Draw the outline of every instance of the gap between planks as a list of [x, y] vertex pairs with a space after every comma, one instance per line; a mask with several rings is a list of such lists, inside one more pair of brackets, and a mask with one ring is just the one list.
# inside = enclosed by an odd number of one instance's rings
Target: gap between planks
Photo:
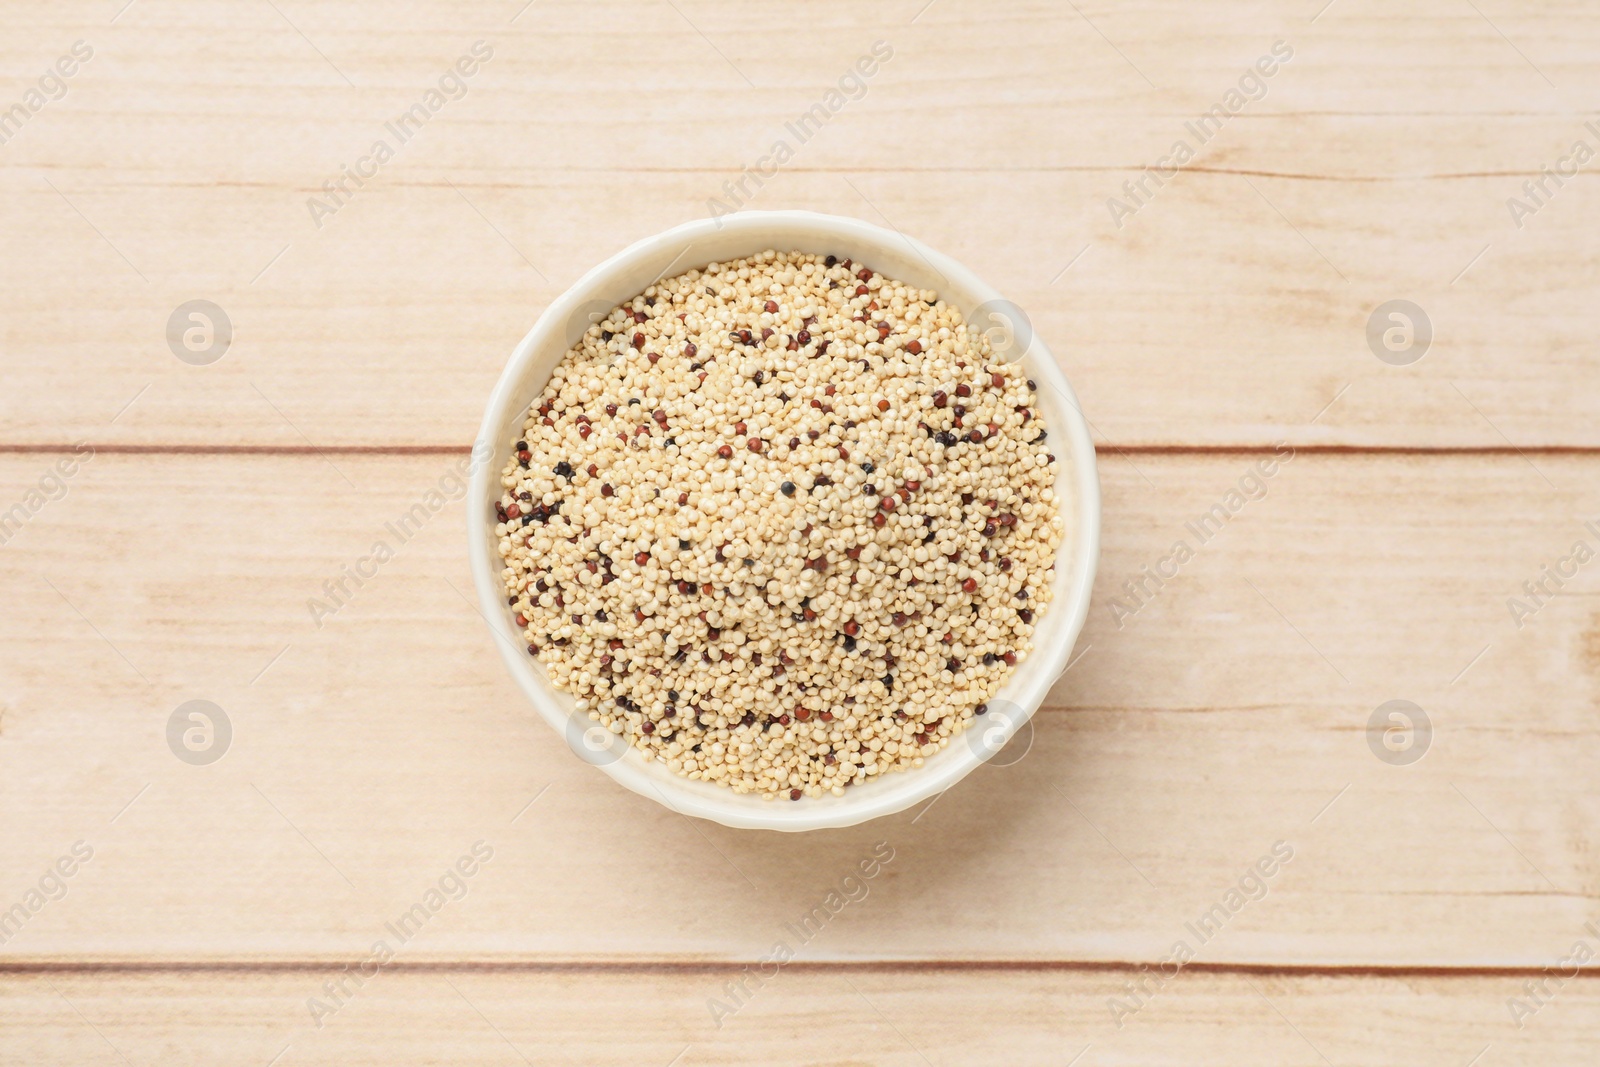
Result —
[[[470, 455], [469, 445], [373, 445], [157, 444], [94, 444], [96, 455], [272, 455], [295, 456], [351, 455], [397, 456]], [[1296, 454], [1378, 456], [1390, 455], [1523, 457], [1528, 456], [1600, 456], [1600, 445], [1563, 445], [1439, 446], [1322, 444], [1291, 444]], [[1152, 455], [1237, 455], [1276, 454], [1277, 444], [1119, 444], [1108, 442], [1095, 444], [1097, 454]], [[78, 444], [46, 443], [0, 444], [0, 454], [56, 454], [76, 452]]]
[[[228, 958], [208, 959], [24, 957], [0, 960], [0, 975], [99, 973], [316, 973], [338, 971], [359, 960], [351, 958]], [[395, 961], [384, 966], [386, 971], [422, 973], [621, 974], [706, 974], [736, 970], [757, 964], [756, 960], [627, 960], [506, 958], [502, 959], [446, 959]], [[1437, 978], [1441, 979], [1536, 978], [1547, 975], [1552, 968], [1531, 966], [1244, 963], [1198, 962], [1187, 963], [1182, 970], [1217, 975], [1348, 978]], [[784, 969], [814, 973], [973, 973], [1026, 972], [1135, 973], [1150, 966], [1152, 961], [961, 959], [792, 960]], [[1582, 966], [1564, 979], [1600, 979], [1600, 965]]]
[[[1541, 170], [1496, 170], [1379, 174], [1337, 174], [1251, 168], [1196, 165], [1183, 167], [1185, 173], [1315, 182], [1366, 184], [1493, 179], [1540, 178]], [[787, 174], [880, 174], [903, 175], [940, 174], [1137, 174], [1147, 169], [1148, 163], [1130, 164], [1010, 166], [797, 166], [784, 168]], [[624, 167], [564, 165], [541, 172], [548, 179], [568, 174], [649, 175], [718, 175], [723, 172], [707, 167], [638, 166]], [[129, 181], [129, 186], [172, 189], [242, 189], [279, 190], [287, 187], [281, 182], [230, 179], [189, 181], [160, 179], [140, 183]], [[483, 180], [456, 184], [479, 190], [527, 191], [541, 187], [526, 182]], [[394, 188], [446, 189], [451, 187], [442, 181], [415, 180], [392, 182]], [[290, 183], [286, 186], [298, 193], [322, 193], [322, 187]], [[41, 163], [32, 165], [35, 170], [61, 170], [66, 168]], [[1536, 114], [1510, 117], [1563, 118], [1569, 116]]]

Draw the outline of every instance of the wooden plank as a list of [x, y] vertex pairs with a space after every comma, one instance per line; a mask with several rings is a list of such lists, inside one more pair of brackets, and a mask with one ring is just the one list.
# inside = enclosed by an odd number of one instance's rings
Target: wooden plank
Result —
[[[1600, 207], [1586, 171], [1517, 228], [1506, 201], [1588, 134], [1574, 109], [1596, 87], [1597, 12], [1569, 1], [1480, 16], [1467, 6], [1398, 14], [1376, 4], [1342, 3], [1313, 22], [1262, 5], [1069, 8], [1040, 1], [995, 11], [941, 2], [919, 17], [811, 4], [804, 29], [763, 4], [696, 3], [678, 11], [641, 1], [599, 7], [541, 2], [510, 23], [473, 5], [422, 2], [394, 12], [143, 2], [108, 26], [77, 8], [8, 4], [7, 70], [41, 70], [81, 37], [97, 54], [0, 152], [0, 284], [10, 296], [0, 343], [10, 369], [0, 409], [4, 443], [454, 445], [469, 441], [501, 362], [547, 302], [598, 260], [638, 238], [697, 216], [878, 38], [897, 49], [866, 88], [749, 199], [752, 207], [806, 207], [894, 225], [962, 259], [1027, 309], [1079, 389], [1100, 440], [1129, 445], [1308, 443], [1469, 447], [1600, 446], [1590, 303], [1600, 252], [1582, 240]], [[496, 56], [334, 216], [312, 224], [308, 202], [480, 37]], [[1214, 105], [1280, 37], [1296, 52], [1184, 171], [1118, 228], [1106, 203], [1188, 134], [1184, 124]], [[1369, 351], [1366, 324], [1375, 307], [1397, 297], [1420, 303], [1436, 328], [1431, 351], [1411, 367], [1386, 366]], [[165, 323], [178, 304], [203, 297], [223, 306], [236, 333], [216, 365], [190, 367], [168, 351]]]
[[[1028, 755], [1012, 767], [987, 767], [931, 807], [849, 830], [790, 837], [703, 827], [623, 790], [575, 759], [514, 693], [471, 602], [459, 503], [436, 515], [319, 630], [306, 604], [388, 533], [385, 526], [451, 472], [453, 456], [95, 456], [0, 551], [8, 610], [0, 621], [0, 793], [0, 907], [10, 907], [79, 839], [96, 851], [68, 888], [0, 947], [4, 958], [347, 958], [362, 951], [480, 839], [496, 850], [460, 904], [450, 906], [414, 945], [416, 959], [749, 959], [824, 897], [881, 841], [896, 852], [868, 896], [806, 951], [809, 959], [1157, 960], [1282, 840], [1295, 856], [1198, 951], [1204, 962], [1548, 966], [1593, 914], [1599, 880], [1588, 841], [1600, 809], [1600, 741], [1592, 713], [1600, 651], [1592, 563], [1518, 630], [1505, 602], [1585, 539], [1596, 459], [1299, 455], [1283, 463], [1204, 545], [1186, 526], [1250, 479], [1264, 453], [1105, 459], [1105, 552], [1082, 658], [1058, 685]], [[1384, 763], [1368, 748], [1368, 717], [1391, 699], [1415, 700], [1433, 720], [1432, 750], [1410, 767]], [[181, 763], [165, 740], [172, 711], [194, 698], [217, 702], [233, 722], [231, 749], [210, 767]], [[1122, 584], [1161, 562], [1183, 538], [1195, 555], [1136, 613]], [[0, 456], [0, 501], [23, 500], [53, 457]]]
[[1180, 972], [1117, 1028], [1109, 1005], [1139, 975], [1131, 972], [812, 969], [791, 965], [752, 990], [735, 1012], [714, 1017], [711, 1003], [732, 1006], [725, 986], [742, 978], [738, 968], [664, 972], [592, 971], [561, 972], [379, 971], [343, 1004], [314, 1025], [308, 1001], [336, 1005], [321, 986], [344, 977], [336, 970], [253, 973], [51, 974], [0, 976], [0, 1040], [12, 1064], [160, 1062], [322, 1064], [672, 1064], [683, 1065], [770, 1063], [906, 1065], [1018, 1063], [1101, 1067], [1219, 1062], [1319, 1067], [1328, 1063], [1400, 1063], [1457, 1067], [1467, 1063], [1589, 1064], [1600, 1015], [1600, 984], [1585, 978], [1549, 986], [1548, 1003], [1517, 1028], [1505, 1003], [1526, 996], [1523, 977], [1287, 977]]

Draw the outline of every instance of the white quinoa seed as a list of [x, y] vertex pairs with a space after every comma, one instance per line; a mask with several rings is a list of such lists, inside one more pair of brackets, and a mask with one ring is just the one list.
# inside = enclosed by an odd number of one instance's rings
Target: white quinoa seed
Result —
[[578, 709], [676, 773], [770, 798], [839, 795], [853, 782], [913, 766], [952, 742], [1030, 651], [1036, 616], [1050, 602], [1050, 578], [1063, 527], [1052, 488], [1054, 470], [1030, 382], [993, 358], [988, 342], [932, 291], [914, 289], [845, 260], [770, 251], [661, 280], [593, 326], [566, 355], [526, 418], [495, 509], [505, 588], [529, 646], [556, 687], [575, 694]]

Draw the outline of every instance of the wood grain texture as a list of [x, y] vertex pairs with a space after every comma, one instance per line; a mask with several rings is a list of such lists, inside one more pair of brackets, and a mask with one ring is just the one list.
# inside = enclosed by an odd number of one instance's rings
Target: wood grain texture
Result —
[[[88, 16], [13, 3], [7, 69], [40, 70], [80, 37], [98, 50], [69, 86], [0, 150], [0, 223], [9, 235], [0, 280], [11, 300], [0, 341], [13, 366], [0, 407], [9, 442], [457, 444], [469, 441], [498, 368], [547, 302], [600, 259], [637, 239], [697, 216], [782, 136], [796, 142], [796, 157], [747, 197], [752, 207], [806, 207], [892, 225], [956, 256], [1025, 307], [1079, 389], [1100, 441], [1126, 445], [1309, 443], [1600, 447], [1589, 304], [1599, 253], [1586, 234], [1600, 213], [1591, 173], [1580, 172], [1518, 229], [1505, 203], [1588, 134], [1583, 123], [1600, 15], [1570, 2], [1479, 16], [1470, 5], [1436, 4], [1402, 15], [1376, 3], [1344, 2], [1317, 18], [1263, 4], [1008, 5], [992, 10], [942, 0], [930, 8], [811, 5], [804, 28], [775, 4], [538, 3], [510, 21], [520, 4], [250, 8], [142, 0], [112, 27]], [[478, 39], [495, 55], [336, 215], [313, 225], [307, 200], [350, 165]], [[221, 303], [236, 327], [232, 349], [211, 367], [180, 364], [164, 340], [168, 313], [197, 296]], [[1367, 347], [1368, 315], [1392, 297], [1420, 302], [1436, 328], [1432, 350], [1410, 368], [1381, 364]], [[877, 39], [896, 49], [864, 92], [803, 145], [783, 126], [821, 97]], [[1264, 91], [1203, 145], [1184, 125], [1215, 105], [1278, 39], [1295, 50]], [[1201, 154], [1119, 228], [1106, 203], [1182, 137]]]
[[1202, 1052], [1212, 1062], [1300, 1067], [1405, 1063], [1425, 1067], [1459, 1067], [1467, 1063], [1535, 1063], [1557, 1067], [1592, 1063], [1592, 1037], [1600, 1021], [1600, 991], [1592, 979], [1567, 982], [1518, 1030], [1506, 1005], [1527, 979], [1500, 977], [1377, 979], [1251, 976], [1180, 972], [1117, 1028], [1109, 1002], [1126, 999], [1130, 973], [909, 971], [791, 967], [767, 981], [717, 1027], [709, 1002], [730, 1005], [726, 985], [741, 978], [738, 969], [621, 973], [379, 972], [317, 1028], [307, 1001], [334, 1004], [321, 987], [339, 972], [42, 975], [0, 976], [0, 1023], [16, 1065], [181, 1062], [191, 1064], [278, 1063], [288, 1067], [323, 1064], [460, 1064], [705, 1065], [761, 1062], [919, 1067], [1004, 1062], [1031, 1065], [1188, 1065]]
[[[0, 117], [78, 40], [95, 50], [60, 95], [0, 141], [0, 1062], [9, 1063], [964, 1063], [1579, 1064], [1593, 1061], [1596, 973], [1544, 987], [1545, 1007], [1517, 1023], [1510, 1002], [1599, 934], [1600, 563], [1553, 583], [1578, 541], [1600, 550], [1600, 399], [1594, 349], [1599, 202], [1592, 165], [1558, 183], [1542, 174], [1595, 133], [1600, 10], [1574, 0], [1387, 5], [1378, 0], [810, 3], [720, 0], [412, 0], [399, 4], [0, 1]], [[611, 785], [533, 718], [505, 675], [473, 606], [460, 502], [447, 505], [320, 627], [307, 607], [463, 456], [504, 358], [549, 302], [596, 262], [633, 241], [716, 208], [810, 208], [895, 227], [957, 257], [1026, 309], [1079, 393], [1101, 451], [1105, 544], [1089, 625], [1018, 763], [985, 767], [933, 805], [851, 830], [787, 837], [700, 825]], [[307, 207], [480, 39], [494, 57], [321, 226]], [[318, 1029], [306, 1002], [434, 889], [442, 902], [383, 974]], [[795, 961], [719, 1028], [707, 1004], [833, 892], [856, 896], [797, 946]], [[180, 363], [165, 336], [174, 307], [200, 297], [227, 309], [234, 340], [213, 366]], [[221, 762], [192, 767], [168, 749], [168, 716], [192, 698], [223, 706], [235, 733]], [[1391, 298], [1421, 304], [1435, 336], [1415, 365], [1387, 366], [1368, 348], [1368, 317]], [[1369, 717], [1396, 698], [1425, 708], [1434, 730], [1424, 759], [1396, 766], [1370, 747]], [[788, 128], [878, 41], [894, 56], [803, 145]], [[1189, 127], [1280, 40], [1294, 53], [1203, 147]], [[1109, 1002], [1183, 941], [1195, 961], [1119, 1029]], [[1164, 185], [1126, 191], [1182, 137], [1199, 153]], [[731, 190], [782, 137], [797, 150], [775, 176]], [[75, 441], [97, 452], [60, 483], [49, 472]], [[479, 842], [494, 854], [458, 885], [446, 875]], [[1258, 883], [1247, 873], [1280, 841], [1294, 856]], [[876, 848], [894, 858], [854, 889], [843, 881]], [[46, 875], [79, 842], [94, 854], [59, 883]], [[1280, 440], [1298, 450], [1268, 478], [1251, 476]], [[1190, 526], [1220, 503], [1231, 516], [1214, 534]]]
[[[451, 468], [451, 457], [97, 456], [0, 553], [10, 599], [0, 660], [8, 684], [0, 730], [0, 797], [27, 817], [0, 827], [9, 884], [21, 889], [78, 838], [97, 849], [79, 881], [0, 951], [29, 958], [344, 958], [361, 950], [478, 839], [497, 850], [466, 902], [443, 917], [416, 949], [434, 958], [743, 958], [764, 950], [774, 929], [803, 915], [880, 840], [898, 854], [866, 902], [809, 950], [819, 958], [1156, 960], [1280, 839], [1296, 857], [1204, 950], [1203, 959], [1249, 963], [1547, 965], [1594, 913], [1599, 880], [1587, 831], [1600, 815], [1600, 741], [1592, 715], [1600, 650], [1592, 568], [1517, 630], [1505, 602], [1582, 537], [1597, 461], [1584, 458], [1294, 456], [1204, 545], [1185, 525], [1254, 473], [1261, 454], [1105, 461], [1106, 548], [1080, 661], [1058, 684], [1024, 760], [982, 770], [931, 807], [849, 830], [788, 837], [700, 826], [621, 789], [573, 757], [515, 693], [471, 600], [459, 503], [438, 515], [319, 629], [307, 605]], [[190, 698], [217, 701], [235, 726], [231, 751], [209, 768], [180, 764], [164, 739], [168, 715]], [[1368, 716], [1396, 697], [1418, 702], [1434, 722], [1433, 747], [1419, 764], [1391, 767], [1368, 749]], [[1185, 539], [1196, 554], [1141, 610], [1118, 619], [1124, 588]], [[0, 487], [18, 497], [46, 457], [6, 456]]]

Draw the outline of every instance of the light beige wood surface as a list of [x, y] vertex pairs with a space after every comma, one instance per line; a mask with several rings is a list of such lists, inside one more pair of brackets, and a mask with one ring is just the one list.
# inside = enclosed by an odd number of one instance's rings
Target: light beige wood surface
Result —
[[[501, 2], [320, 5], [108, 0], [103, 4], [0, 3], [0, 114], [80, 39], [95, 56], [0, 149], [0, 512], [23, 500], [76, 441], [96, 452], [0, 550], [0, 916], [81, 840], [94, 856], [0, 945], [0, 1063], [618, 1063], [1590, 1063], [1597, 1016], [1594, 973], [1547, 983], [1538, 1014], [1517, 1020], [1509, 1003], [1582, 944], [1600, 952], [1600, 735], [1600, 563], [1588, 563], [1520, 626], [1507, 607], [1582, 541], [1600, 551], [1600, 374], [1595, 360], [1596, 182], [1584, 169], [1517, 228], [1506, 202], [1593, 132], [1600, 10], [1566, 3], [965, 3]], [[452, 502], [320, 628], [306, 605], [464, 454], [503, 359], [546, 303], [601, 258], [637, 239], [698, 216], [877, 40], [895, 55], [748, 203], [811, 208], [894, 226], [960, 258], [1026, 308], [1079, 392], [1101, 448], [1105, 544], [1088, 627], [1020, 762], [985, 768], [931, 806], [849, 830], [794, 837], [699, 825], [611, 785], [533, 718], [509, 682], [472, 603], [460, 502]], [[314, 1027], [307, 1002], [480, 841], [494, 854], [354, 1002]], [[495, 54], [398, 155], [318, 229], [305, 206], [479, 39]], [[1295, 50], [1252, 102], [1119, 229], [1105, 206], [1280, 39]], [[799, 922], [875, 846], [895, 857], [739, 1014], [715, 1026], [706, 1002]], [[236, 333], [220, 363], [190, 367], [167, 349], [167, 315], [194, 297], [222, 304]], [[1424, 306], [1436, 336], [1420, 363], [1389, 367], [1368, 349], [1368, 315], [1394, 297]], [[190, 767], [167, 748], [167, 717], [192, 698], [224, 707], [235, 735], [221, 762]], [[1424, 707], [1435, 731], [1420, 763], [1392, 766], [1369, 748], [1368, 718], [1395, 698]], [[1219, 501], [1281, 440], [1298, 453], [1204, 546], [1185, 524]], [[1202, 944], [1191, 928], [1280, 840], [1294, 857]], [[1180, 942], [1196, 960], [1119, 1030], [1109, 1002]], [[1198, 551], [1146, 606], [1123, 588], [1182, 538]]]
[[[1206, 546], [1183, 528], [1253, 468], [1254, 455], [1145, 457], [1104, 463], [1106, 549], [1079, 661], [1056, 687], [1026, 759], [984, 770], [930, 808], [848, 830], [792, 837], [700, 826], [619, 788], [580, 762], [523, 706], [472, 604], [460, 503], [439, 515], [320, 629], [307, 605], [454, 463], [450, 457], [103, 456], [87, 462], [63, 498], [4, 548], [11, 603], [0, 660], [6, 677], [4, 805], [29, 816], [0, 830], [20, 877], [83, 837], [98, 853], [66, 900], [45, 910], [6, 950], [50, 957], [325, 956], [357, 951], [478, 838], [498, 850], [468, 903], [416, 946], [434, 955], [726, 959], [764, 951], [772, 927], [806, 910], [879, 839], [899, 850], [869, 910], [841, 917], [852, 932], [814, 946], [827, 957], [1141, 960], [1160, 953], [1280, 838], [1298, 857], [1206, 952], [1206, 959], [1245, 962], [1544, 965], [1591, 916], [1599, 878], [1585, 832], [1600, 816], [1600, 741], [1592, 712], [1600, 650], [1590, 571], [1518, 631], [1504, 602], [1580, 536], [1584, 491], [1600, 468], [1594, 458], [1539, 457], [1555, 492], [1521, 458], [1297, 456]], [[1366, 722], [1377, 705], [1399, 697], [1421, 704], [1437, 727], [1432, 751], [1409, 768], [1382, 764], [1367, 747]], [[180, 764], [165, 745], [167, 716], [188, 699], [215, 700], [234, 723], [233, 749], [210, 768]], [[1197, 555], [1146, 608], [1117, 624], [1118, 588], [1184, 538]], [[19, 493], [45, 456], [0, 460], [5, 490]]]
[[1112, 972], [820, 969], [782, 970], [717, 1027], [708, 1002], [729, 1005], [726, 985], [741, 976], [737, 970], [516, 973], [382, 971], [316, 1028], [307, 1001], [331, 1002], [322, 984], [339, 979], [339, 972], [35, 975], [0, 977], [0, 1000], [9, 1006], [18, 1054], [43, 1063], [204, 1062], [207, 1048], [229, 1047], [246, 1063], [385, 1065], [396, 1062], [584, 1065], [804, 1063], [909, 1067], [954, 1063], [1064, 1064], [1189, 1065], [1199, 1062], [1267, 1063], [1289, 1067], [1394, 1064], [1536, 1063], [1556, 1067], [1589, 1065], [1600, 1009], [1594, 982], [1570, 982], [1517, 1031], [1503, 1002], [1524, 994], [1518, 977], [1421, 978], [1179, 974], [1118, 1028], [1109, 1002], [1126, 999], [1127, 975]]
[[[938, 0], [913, 22], [919, 2], [876, 8], [823, 4], [801, 19], [778, 4], [552, 3], [469, 4], [232, 6], [140, 0], [112, 27], [88, 10], [8, 3], [7, 71], [40, 70], [80, 37], [99, 51], [0, 154], [0, 224], [7, 235], [5, 352], [18, 364], [0, 405], [12, 442], [343, 444], [466, 442], [501, 363], [545, 303], [604, 256], [670, 225], [697, 217], [803, 113], [879, 39], [896, 49], [866, 89], [753, 195], [753, 207], [811, 207], [896, 226], [958, 257], [1027, 309], [1078, 387], [1101, 440], [1127, 444], [1584, 445], [1600, 445], [1600, 405], [1588, 357], [1595, 242], [1574, 239], [1600, 208], [1591, 172], [1582, 172], [1518, 229], [1505, 202], [1580, 139], [1600, 78], [1586, 50], [1600, 34], [1600, 11], [1573, 2], [1478, 14], [1469, 3], [1428, 3], [1405, 15], [1364, 0], [1342, 0], [1313, 23], [1311, 4], [1062, 4], [1048, 0], [989, 7]], [[495, 55], [337, 214], [314, 227], [307, 205], [478, 39]], [[162, 328], [172, 307], [199, 296], [221, 304], [236, 326], [234, 349], [219, 365], [196, 369], [170, 358]], [[1434, 351], [1413, 367], [1385, 367], [1366, 348], [1368, 314], [1393, 297], [1420, 302], [1435, 325]], [[1295, 54], [1204, 147], [1186, 129], [1281, 39]], [[1185, 137], [1201, 154], [1119, 230], [1105, 202]]]

